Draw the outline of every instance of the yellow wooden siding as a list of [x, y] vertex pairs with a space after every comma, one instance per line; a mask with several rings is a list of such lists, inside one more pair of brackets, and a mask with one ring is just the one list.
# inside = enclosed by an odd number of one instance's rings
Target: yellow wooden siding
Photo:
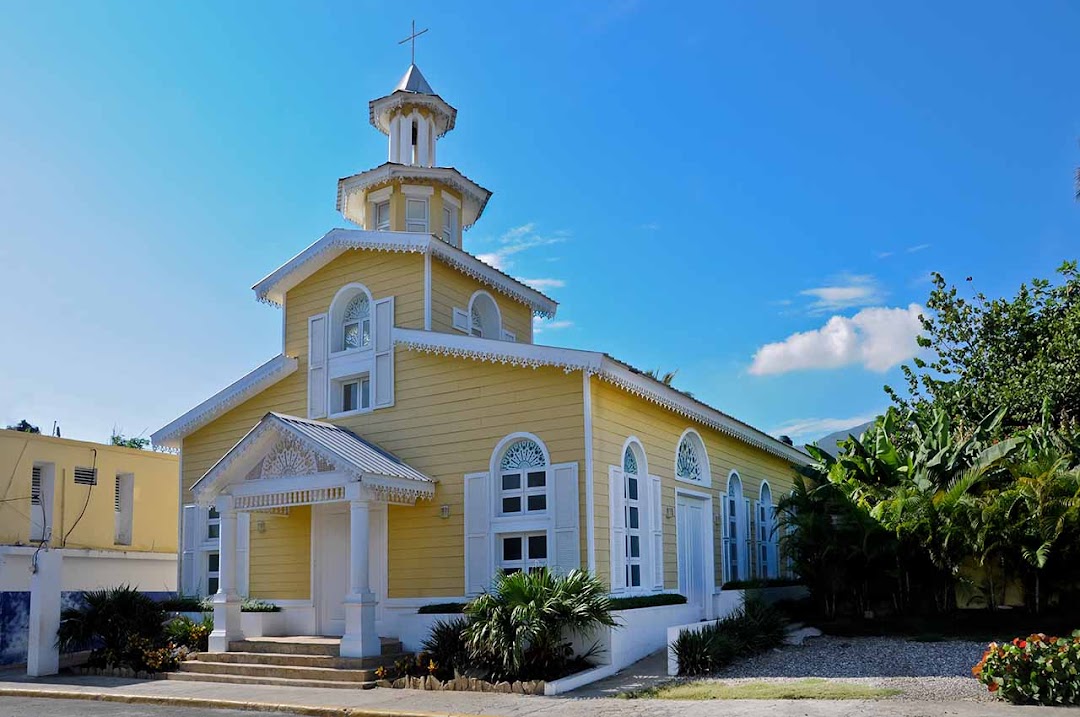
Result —
[[391, 296], [395, 297], [395, 326], [422, 330], [424, 313], [424, 259], [422, 254], [386, 252], [367, 250], [349, 250], [287, 292], [285, 305], [286, 353], [301, 360], [301, 369], [305, 370], [308, 350], [308, 320], [310, 316], [328, 311], [335, 294], [348, 283], [357, 282], [366, 286], [375, 300]]
[[514, 333], [519, 343], [532, 343], [532, 310], [527, 306], [448, 266], [434, 257], [432, 262], [432, 330], [445, 333], [459, 333], [453, 327], [453, 307], [467, 311], [470, 299], [475, 291], [483, 289], [495, 299], [502, 317], [503, 328]]
[[[249, 590], [251, 598], [270, 599], [310, 599], [311, 561], [311, 506], [298, 506], [290, 509], [288, 515], [279, 515], [259, 513], [252, 514], [250, 521]], [[258, 531], [262, 522], [263, 532]]]
[[[383, 447], [438, 481], [434, 499], [411, 506], [390, 506], [388, 513], [389, 563], [389, 597], [452, 597], [464, 594], [464, 474], [488, 470], [493, 447], [505, 436], [516, 431], [532, 432], [545, 442], [554, 463], [576, 462], [583, 476], [584, 458], [582, 383], [580, 374], [553, 368], [530, 369], [395, 349], [395, 406], [334, 421]], [[185, 486], [191, 485], [270, 410], [306, 416], [306, 372], [302, 369], [185, 438], [183, 458]], [[269, 523], [266, 533], [251, 532], [252, 590], [256, 587], [255, 574], [280, 561], [289, 563], [310, 548], [310, 538], [275, 540], [273, 545], [263, 544], [270, 534]], [[579, 488], [582, 540], [585, 545], [584, 486]], [[450, 505], [450, 518], [440, 518], [440, 505]], [[287, 599], [284, 595], [265, 594], [267, 598]]]
[[[13, 431], [0, 430], [0, 508], [0, 544], [28, 544], [30, 536], [32, 510], [41, 511], [41, 506], [30, 506], [31, 479], [34, 463], [54, 465], [52, 512], [49, 523], [52, 527], [51, 546], [141, 552], [175, 553], [177, 549], [177, 529], [178, 461], [173, 455]], [[117, 474], [133, 474], [132, 532], [130, 544], [116, 544], [114, 493]], [[75, 467], [97, 468], [97, 485], [91, 486], [73, 483]]]
[[[650, 474], [661, 477], [662, 497], [665, 589], [676, 589], [678, 584], [675, 521], [667, 512], [674, 512], [676, 486], [703, 489], [675, 479], [675, 461], [678, 441], [686, 428], [694, 428], [702, 437], [709, 461], [713, 487], [707, 490], [713, 498], [714, 515], [720, 515], [719, 495], [726, 490], [727, 476], [732, 469], [737, 470], [742, 480], [744, 498], [758, 498], [761, 480], [768, 480], [774, 501], [791, 490], [795, 470], [788, 462], [707, 427], [695, 424], [687, 419], [657, 405], [630, 394], [598, 378], [592, 378], [594, 480], [596, 508], [596, 554], [598, 575], [606, 581], [610, 581], [609, 466], [622, 466], [622, 450], [627, 437], [634, 436], [642, 442]], [[716, 584], [721, 585], [720, 534], [714, 524]]]

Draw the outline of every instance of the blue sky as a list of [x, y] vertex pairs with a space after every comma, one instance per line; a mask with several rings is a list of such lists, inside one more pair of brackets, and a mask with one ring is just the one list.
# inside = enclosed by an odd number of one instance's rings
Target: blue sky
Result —
[[408, 49], [397, 45], [413, 17], [430, 31], [417, 43], [417, 63], [436, 90], [459, 110], [457, 129], [440, 142], [439, 158], [495, 192], [481, 221], [465, 237], [465, 248], [543, 285], [562, 304], [555, 324], [541, 328], [537, 342], [607, 351], [642, 368], [679, 369], [676, 385], [763, 429], [813, 438], [884, 409], [883, 383], [898, 383], [897, 362], [910, 355], [916, 316], [934, 269], [995, 296], [1080, 254], [1080, 206], [1073, 200], [1071, 174], [1080, 160], [1080, 94], [1076, 93], [1080, 7], [1073, 3], [656, 2], [500, 3], [18, 3], [0, 2], [0, 297], [4, 350], [0, 352], [0, 422], [27, 418], [47, 430], [56, 419], [67, 436], [105, 441], [112, 429], [148, 434], [273, 355], [280, 345], [280, 312], [256, 302], [249, 286], [344, 219], [334, 212], [335, 179], [382, 163], [386, 139], [367, 124], [367, 101], [388, 92], [409, 64]]

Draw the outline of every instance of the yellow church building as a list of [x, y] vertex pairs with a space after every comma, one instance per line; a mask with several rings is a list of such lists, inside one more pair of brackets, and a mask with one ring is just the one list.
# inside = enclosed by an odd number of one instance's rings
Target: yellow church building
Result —
[[370, 102], [370, 123], [389, 139], [385, 163], [337, 181], [337, 208], [354, 228], [332, 230], [253, 286], [257, 299], [281, 309], [283, 332], [279, 354], [153, 434], [154, 444], [179, 449], [182, 496], [181, 591], [215, 596], [214, 652], [243, 637], [238, 606], [243, 595], [282, 605], [289, 634], [339, 636], [341, 656], [378, 655], [380, 639], [404, 636], [421, 605], [465, 600], [487, 589], [498, 571], [584, 568], [604, 578], [615, 596], [681, 592], [697, 620], [716, 614], [721, 586], [732, 581], [780, 575], [773, 506], [807, 456], [786, 444], [604, 353], [535, 344], [532, 319], [556, 316], [557, 302], [464, 250], [461, 234], [480, 219], [492, 193], [455, 168], [437, 164], [437, 142], [455, 127], [457, 110], [436, 93], [414, 63], [391, 93]]

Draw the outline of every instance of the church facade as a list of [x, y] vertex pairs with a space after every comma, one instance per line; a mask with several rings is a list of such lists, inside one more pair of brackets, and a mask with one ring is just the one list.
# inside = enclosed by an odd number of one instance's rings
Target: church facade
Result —
[[380, 637], [400, 637], [423, 604], [465, 600], [487, 589], [498, 571], [587, 569], [607, 581], [613, 596], [681, 592], [701, 618], [713, 616], [721, 586], [733, 581], [782, 575], [773, 504], [791, 488], [794, 466], [807, 462], [802, 452], [603, 353], [538, 345], [533, 342], [533, 318], [556, 316], [557, 302], [463, 250], [462, 233], [480, 219], [491, 193], [456, 169], [437, 164], [437, 142], [455, 126], [457, 111], [433, 90], [413, 64], [391, 94], [370, 102], [370, 122], [389, 139], [386, 163], [338, 181], [337, 208], [355, 228], [332, 230], [254, 286], [256, 298], [282, 310], [282, 343], [276, 356], [152, 435], [155, 444], [179, 449], [181, 482], [181, 592], [214, 596], [215, 624], [210, 650], [223, 651], [242, 636], [239, 611], [243, 596], [281, 604], [290, 635], [340, 635], [342, 656], [378, 655]]

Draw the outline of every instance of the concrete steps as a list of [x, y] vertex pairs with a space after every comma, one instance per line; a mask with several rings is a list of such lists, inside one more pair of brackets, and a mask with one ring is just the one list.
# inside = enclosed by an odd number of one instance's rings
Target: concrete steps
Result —
[[177, 672], [168, 673], [168, 680], [218, 682], [226, 683], [358, 689], [367, 689], [375, 686], [377, 667], [392, 665], [395, 660], [410, 656], [403, 652], [401, 642], [395, 639], [382, 638], [382, 656], [362, 658], [339, 657], [339, 639], [316, 637], [285, 637], [281, 638], [254, 638], [230, 643], [230, 653], [197, 653], [181, 664]]

